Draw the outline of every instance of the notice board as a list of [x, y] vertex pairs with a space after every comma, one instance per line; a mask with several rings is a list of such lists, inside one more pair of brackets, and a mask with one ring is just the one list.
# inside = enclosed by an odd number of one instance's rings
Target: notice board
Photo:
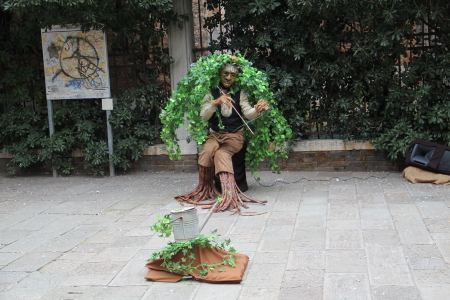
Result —
[[49, 30], [42, 29], [41, 34], [43, 53], [43, 60], [45, 73], [46, 95], [49, 100], [64, 99], [107, 98], [111, 97], [110, 90], [106, 36], [101, 30], [91, 30], [83, 33], [79, 27], [64, 27], [54, 26]]

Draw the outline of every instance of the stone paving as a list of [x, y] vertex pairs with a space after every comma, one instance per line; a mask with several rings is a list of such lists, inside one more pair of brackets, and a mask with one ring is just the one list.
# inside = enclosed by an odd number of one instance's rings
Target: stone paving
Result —
[[[202, 232], [207, 233], [214, 229], [234, 243], [238, 252], [249, 255], [250, 261], [242, 284], [210, 284], [189, 280], [176, 283], [159, 283], [145, 280], [145, 263], [150, 254], [172, 240], [158, 237], [149, 228], [158, 214], [165, 214], [181, 205], [172, 196], [191, 190], [197, 183], [198, 174], [162, 172], [129, 174], [102, 178], [86, 176], [53, 177], [47, 176], [18, 176], [0, 175], [0, 299], [226, 299], [394, 299], [417, 299], [442, 300], [450, 299], [450, 187], [430, 184], [411, 184], [398, 173], [367, 173], [283, 172], [279, 174], [260, 172], [260, 183], [249, 176], [249, 196], [269, 202], [265, 206], [252, 204], [248, 211], [265, 213], [257, 216], [231, 215], [227, 212], [213, 215]], [[200, 222], [207, 212], [198, 208]]]

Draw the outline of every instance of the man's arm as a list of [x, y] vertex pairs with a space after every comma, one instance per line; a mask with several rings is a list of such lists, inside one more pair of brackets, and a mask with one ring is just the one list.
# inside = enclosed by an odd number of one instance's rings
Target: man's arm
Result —
[[216, 109], [216, 108], [219, 104], [221, 107], [221, 114], [225, 117], [229, 117], [231, 114], [232, 110], [232, 106], [231, 101], [233, 101], [230, 97], [226, 95], [222, 95], [218, 98], [217, 99], [213, 99], [212, 93], [208, 92], [203, 99], [202, 107], [201, 109], [200, 116], [201, 116], [203, 120], [208, 121], [214, 113]]
[[263, 99], [259, 100], [257, 104], [255, 104], [255, 108], [251, 106], [248, 100], [248, 95], [243, 91], [241, 91], [240, 100], [241, 109], [246, 118], [250, 120], [254, 119], [258, 116], [259, 116], [261, 112], [268, 110], [269, 108], [267, 104]]
[[204, 96], [200, 114], [201, 118], [205, 121], [208, 121], [214, 113], [216, 108], [212, 103], [212, 94], [209, 92]]

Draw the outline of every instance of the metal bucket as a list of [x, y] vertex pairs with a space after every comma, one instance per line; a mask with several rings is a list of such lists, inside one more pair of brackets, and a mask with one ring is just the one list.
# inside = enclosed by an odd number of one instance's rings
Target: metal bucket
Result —
[[179, 209], [173, 210], [169, 213], [171, 213], [171, 219], [173, 222], [173, 230], [175, 242], [179, 242], [191, 240], [199, 236], [199, 225], [198, 220], [197, 211], [195, 207], [186, 207]]

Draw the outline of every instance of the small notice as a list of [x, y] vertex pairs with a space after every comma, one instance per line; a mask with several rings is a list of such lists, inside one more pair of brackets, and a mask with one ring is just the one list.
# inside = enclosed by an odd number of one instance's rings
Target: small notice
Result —
[[91, 30], [83, 33], [79, 27], [64, 27], [54, 26], [49, 30], [42, 29], [41, 34], [45, 74], [46, 94], [48, 100], [67, 99], [106, 98], [111, 97], [108, 64], [106, 36], [101, 30]]

